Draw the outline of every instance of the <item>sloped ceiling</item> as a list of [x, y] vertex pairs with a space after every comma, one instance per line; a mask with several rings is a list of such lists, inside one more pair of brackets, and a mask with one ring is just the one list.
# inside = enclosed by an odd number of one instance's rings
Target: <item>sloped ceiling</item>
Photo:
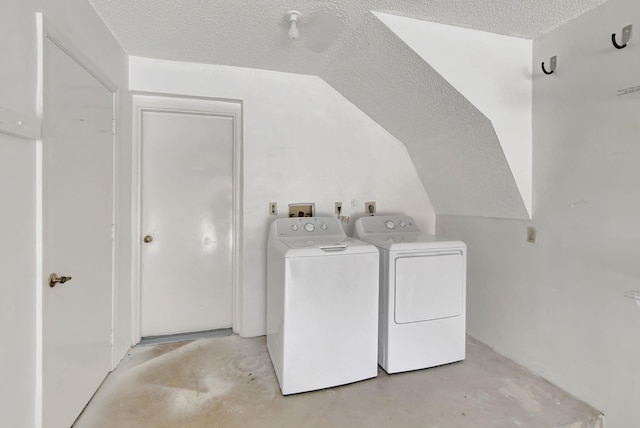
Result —
[[[511, 218], [529, 218], [526, 191], [521, 194], [492, 122], [429, 64], [392, 31], [374, 16], [373, 11], [510, 36], [533, 39], [598, 6], [607, 0], [349, 0], [300, 0], [293, 2], [258, 0], [89, 0], [129, 55], [151, 58], [252, 68], [315, 75], [323, 79], [374, 120], [405, 144], [437, 213], [445, 214]], [[284, 14], [292, 8], [302, 13], [299, 39], [291, 41], [287, 36], [288, 24]]]
[[[336, 52], [349, 46], [350, 40], [363, 30], [362, 22], [372, 10], [524, 38], [534, 38], [604, 2], [606, 0], [294, 0], [89, 0], [128, 54], [142, 57], [245, 67], [318, 75], [328, 66]], [[293, 42], [288, 39], [284, 14], [291, 9], [299, 10], [303, 15], [300, 25], [300, 38]]]
[[437, 213], [489, 217], [528, 218], [527, 212], [491, 121], [373, 14], [369, 14], [361, 23], [367, 30], [351, 41], [352, 45], [337, 53], [336, 60], [320, 77], [326, 81], [397, 138], [406, 146]]
[[[536, 73], [532, 69], [533, 40], [526, 39], [443, 24], [375, 12], [375, 16], [408, 45], [428, 64], [491, 121], [528, 213], [532, 214], [532, 169], [533, 165], [532, 110], [532, 75]], [[469, 125], [458, 121], [460, 127]], [[448, 144], [460, 144], [454, 140]], [[448, 103], [452, 100], [441, 100]]]

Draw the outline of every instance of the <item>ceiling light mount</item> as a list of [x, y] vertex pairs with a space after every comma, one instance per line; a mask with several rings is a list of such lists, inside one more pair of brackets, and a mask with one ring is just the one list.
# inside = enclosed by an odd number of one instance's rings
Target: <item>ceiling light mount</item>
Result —
[[288, 36], [291, 40], [295, 40], [299, 36], [299, 32], [297, 26], [299, 20], [301, 19], [302, 15], [299, 11], [291, 10], [285, 14], [286, 20], [290, 23], [290, 27], [288, 32]]

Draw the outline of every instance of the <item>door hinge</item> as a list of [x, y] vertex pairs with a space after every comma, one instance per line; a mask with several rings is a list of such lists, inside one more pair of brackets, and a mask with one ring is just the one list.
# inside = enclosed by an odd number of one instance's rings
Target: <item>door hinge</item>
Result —
[[114, 330], [111, 330], [110, 337], [110, 345], [113, 346], [115, 342], [115, 334]]
[[114, 117], [112, 120], [112, 135], [114, 135], [114, 137], [117, 133], [117, 121]]
[[115, 240], [116, 234], [116, 225], [114, 224], [112, 224], [111, 229], [111, 239], [114, 240]]

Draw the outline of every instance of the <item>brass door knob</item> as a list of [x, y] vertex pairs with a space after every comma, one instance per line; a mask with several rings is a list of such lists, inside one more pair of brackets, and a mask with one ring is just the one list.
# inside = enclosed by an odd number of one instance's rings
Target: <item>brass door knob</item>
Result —
[[73, 278], [71, 277], [64, 277], [66, 276], [58, 277], [56, 273], [52, 273], [49, 278], [48, 282], [50, 287], [54, 287], [59, 283], [64, 283], [71, 280]]
[[143, 239], [144, 242], [147, 243], [151, 243], [153, 241], [153, 237], [149, 235], [146, 235]]

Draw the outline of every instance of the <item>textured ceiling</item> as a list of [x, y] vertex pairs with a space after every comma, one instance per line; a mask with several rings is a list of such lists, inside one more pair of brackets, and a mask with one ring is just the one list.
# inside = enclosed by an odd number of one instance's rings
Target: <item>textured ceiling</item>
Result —
[[407, 149], [437, 214], [443, 214], [526, 219], [528, 215], [491, 121], [373, 14], [369, 14], [362, 22], [363, 31], [352, 38], [349, 46], [336, 53], [336, 59], [320, 77], [403, 143]]
[[[129, 55], [141, 57], [262, 69], [319, 76], [375, 121], [405, 144], [437, 214], [475, 215], [491, 217], [528, 218], [528, 214], [491, 121], [370, 12], [375, 11], [500, 34], [531, 39], [543, 34], [601, 4], [607, 0], [298, 0], [294, 2], [274, 0], [89, 0]], [[299, 25], [300, 37], [294, 41], [287, 39], [288, 25], [283, 15], [292, 8], [304, 14]]]
[[[358, 36], [362, 29], [361, 23], [372, 10], [524, 38], [534, 38], [601, 4], [607, 0], [298, 0], [294, 1], [264, 0], [89, 0], [128, 54], [138, 56], [273, 70], [318, 75], [322, 74], [336, 52], [349, 45], [351, 39]], [[304, 15], [299, 26], [300, 36], [295, 42], [288, 39], [284, 14], [291, 9], [299, 10]]]

